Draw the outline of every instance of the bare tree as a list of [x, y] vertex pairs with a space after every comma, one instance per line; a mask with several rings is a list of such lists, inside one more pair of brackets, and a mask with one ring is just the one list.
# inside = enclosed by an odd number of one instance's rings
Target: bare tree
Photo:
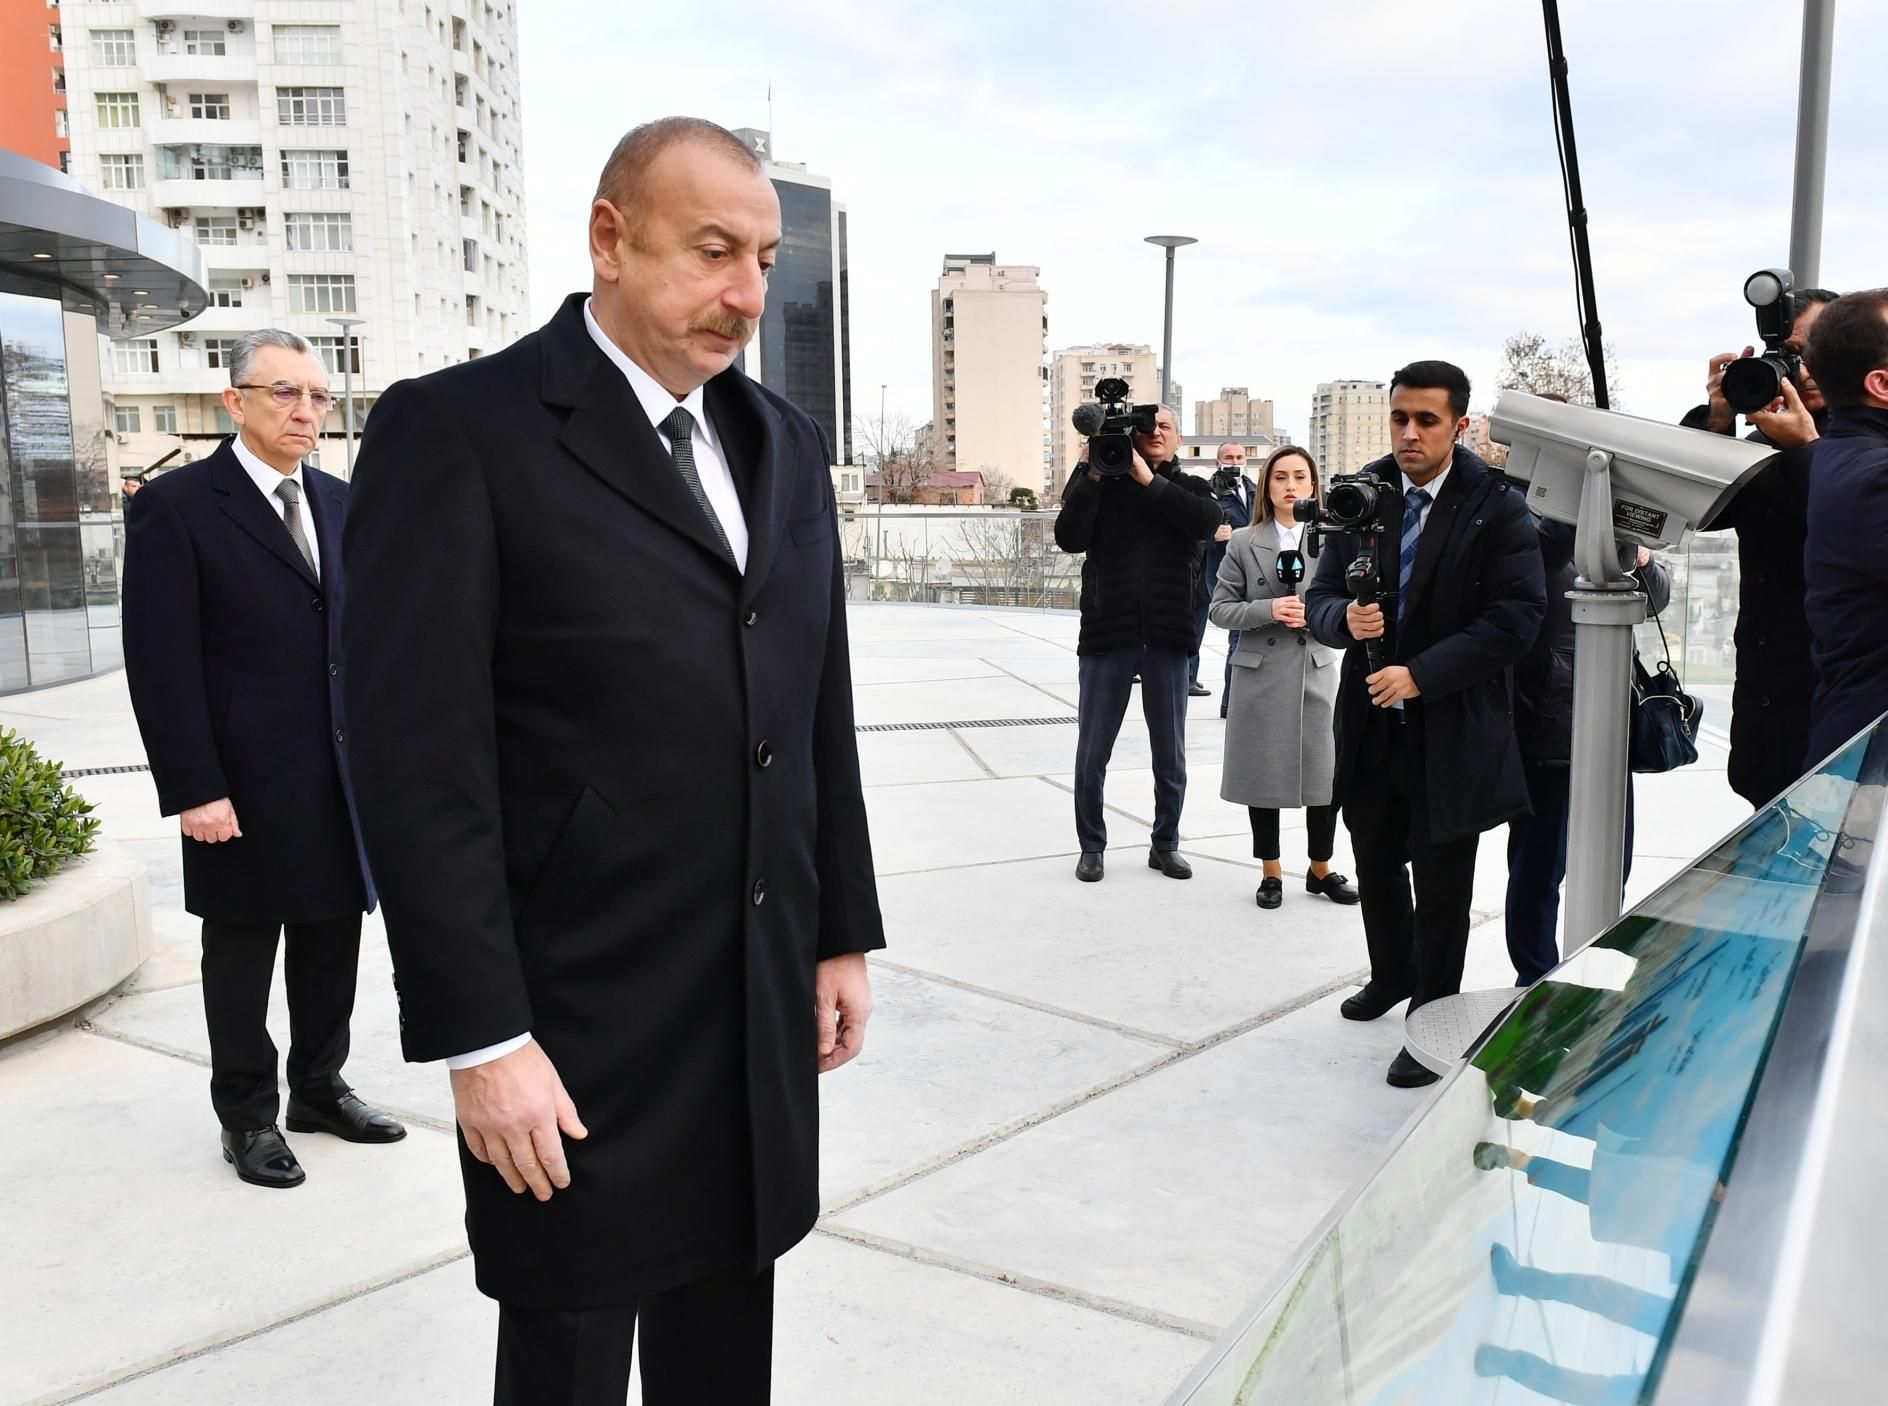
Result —
[[936, 469], [935, 456], [928, 443], [928, 439], [907, 415], [900, 414], [883, 419], [859, 417], [855, 423], [855, 437], [864, 447], [868, 464], [880, 480], [876, 501], [895, 504], [915, 502], [923, 489], [929, 484]]
[[[1572, 403], [1591, 406], [1595, 403], [1594, 387], [1583, 344], [1572, 337], [1552, 346], [1539, 333], [1523, 332], [1509, 337], [1504, 344], [1502, 362], [1497, 374], [1497, 385], [1539, 395], [1558, 395]], [[1609, 399], [1615, 409], [1621, 405], [1621, 380], [1616, 350], [1612, 343], [1604, 343], [1602, 350]]]
[[986, 504], [1002, 505], [1008, 502], [1015, 481], [1000, 469], [990, 465], [980, 465], [979, 469], [983, 482], [983, 492], [982, 501]]

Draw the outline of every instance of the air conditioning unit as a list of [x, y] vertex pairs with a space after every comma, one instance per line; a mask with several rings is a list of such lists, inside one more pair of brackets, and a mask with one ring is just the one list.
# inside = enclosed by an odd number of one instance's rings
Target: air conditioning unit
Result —
[[240, 286], [246, 290], [255, 288], [255, 280], [251, 277], [245, 276], [240, 279]]
[[261, 283], [264, 285], [268, 285], [271, 280], [271, 274], [265, 270], [261, 275]]
[[246, 230], [253, 229], [255, 222], [253, 211], [247, 208], [238, 210], [238, 224], [240, 229]]
[[166, 211], [166, 223], [170, 228], [175, 229], [183, 228], [188, 220], [184, 209], [172, 207]]
[[244, 29], [244, 22], [239, 19], [233, 19], [228, 22], [227, 29], [232, 33], [242, 33]]
[[188, 331], [180, 331], [176, 333], [176, 339], [179, 345], [188, 346], [193, 345], [195, 341], [195, 333]]
[[167, 37], [174, 31], [174, 22], [167, 19], [160, 19], [155, 22], [155, 31], [159, 38]]

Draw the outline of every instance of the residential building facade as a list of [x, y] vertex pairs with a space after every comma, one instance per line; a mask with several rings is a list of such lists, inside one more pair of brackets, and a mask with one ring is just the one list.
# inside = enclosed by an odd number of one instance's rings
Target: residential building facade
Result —
[[1159, 399], [1159, 376], [1156, 352], [1145, 344], [1110, 343], [1071, 347], [1054, 352], [1050, 366], [1049, 455], [1042, 490], [1051, 498], [1058, 500], [1081, 451], [1081, 438], [1070, 421], [1076, 407], [1095, 400], [1095, 389], [1099, 381], [1113, 377], [1125, 378], [1136, 401], [1144, 403]]
[[59, 4], [19, 0], [0, 6], [0, 147], [61, 170], [68, 171], [70, 146], [63, 47], [63, 21]]
[[[180, 438], [186, 458], [206, 455], [232, 426], [221, 402], [231, 347], [244, 332], [276, 325], [310, 338], [324, 359], [337, 394], [344, 388], [344, 319], [353, 319], [356, 426], [387, 384], [498, 350], [528, 329], [515, 0], [364, 0], [345, 6], [313, 0], [196, 0], [153, 3], [75, 3], [63, 5], [74, 174], [95, 191], [194, 239], [209, 266], [211, 308], [180, 330], [119, 342], [114, 350], [120, 434]], [[339, 404], [323, 428], [321, 466], [342, 471], [344, 413]]]
[[1336, 474], [1350, 473], [1391, 452], [1388, 387], [1382, 382], [1355, 380], [1319, 383], [1314, 394], [1305, 444], [1325, 480]]
[[1219, 436], [1226, 441], [1251, 435], [1275, 439], [1274, 406], [1272, 401], [1252, 398], [1245, 387], [1227, 387], [1215, 400], [1195, 402], [1194, 433], [1203, 436]]
[[1046, 360], [1046, 292], [1039, 286], [1037, 267], [999, 264], [994, 254], [946, 256], [933, 299], [933, 401], [938, 469], [974, 470], [1026, 486], [1040, 482], [1042, 472], [1045, 400], [1048, 371]]

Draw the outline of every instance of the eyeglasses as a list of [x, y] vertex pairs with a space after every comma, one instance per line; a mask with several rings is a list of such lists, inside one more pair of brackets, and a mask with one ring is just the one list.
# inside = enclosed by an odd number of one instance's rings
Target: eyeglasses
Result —
[[239, 384], [233, 388], [241, 390], [254, 390], [267, 391], [277, 405], [287, 408], [296, 404], [305, 397], [316, 414], [324, 414], [334, 402], [335, 397], [323, 388], [306, 388], [285, 382], [275, 382], [267, 385], [255, 384]]

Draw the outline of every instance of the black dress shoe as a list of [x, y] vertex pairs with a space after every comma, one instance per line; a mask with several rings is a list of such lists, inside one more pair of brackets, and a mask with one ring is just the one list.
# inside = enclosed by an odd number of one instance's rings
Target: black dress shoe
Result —
[[1076, 877], [1083, 882], [1096, 882], [1102, 880], [1104, 873], [1104, 864], [1102, 852], [1081, 852], [1075, 871]]
[[277, 1127], [272, 1125], [262, 1129], [243, 1131], [223, 1130], [221, 1137], [224, 1160], [233, 1165], [240, 1179], [247, 1183], [264, 1187], [285, 1189], [300, 1185], [305, 1179], [305, 1173]]
[[1390, 1065], [1386, 1074], [1386, 1084], [1401, 1088], [1419, 1088], [1437, 1083], [1441, 1076], [1418, 1061], [1405, 1050], [1400, 1050]]
[[1204, 685], [1196, 682], [1190, 685], [1188, 691], [1189, 697], [1211, 697], [1211, 690]]
[[1394, 993], [1374, 982], [1370, 982], [1341, 1004], [1340, 1013], [1346, 1019], [1357, 1021], [1371, 1021], [1377, 1019], [1408, 998], [1408, 993]]
[[1193, 872], [1188, 862], [1175, 851], [1150, 850], [1148, 864], [1149, 868], [1158, 869], [1169, 878], [1180, 879], [1190, 879]]
[[1257, 906], [1263, 909], [1276, 909], [1282, 905], [1282, 881], [1280, 877], [1263, 877], [1256, 894]]
[[1219, 717], [1224, 720], [1228, 715], [1228, 708], [1223, 703], [1219, 711]]
[[1306, 888], [1309, 893], [1316, 895], [1320, 894], [1341, 905], [1354, 905], [1360, 902], [1360, 896], [1346, 876], [1332, 872], [1320, 877], [1307, 873]]
[[320, 1104], [302, 1101], [290, 1095], [285, 1122], [288, 1129], [298, 1133], [326, 1132], [355, 1143], [386, 1143], [399, 1140], [408, 1135], [404, 1125], [389, 1115], [367, 1105], [350, 1091], [332, 1103]]

